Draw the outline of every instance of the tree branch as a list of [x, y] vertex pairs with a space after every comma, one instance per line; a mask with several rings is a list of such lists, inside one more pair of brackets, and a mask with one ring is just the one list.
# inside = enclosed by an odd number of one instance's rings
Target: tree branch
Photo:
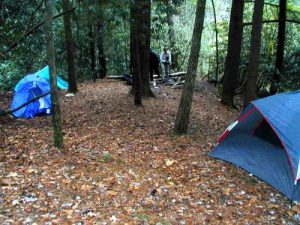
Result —
[[[265, 20], [267, 21], [263, 21], [263, 23], [277, 23], [281, 21], [282, 20]], [[296, 20], [288, 19], [283, 21], [293, 23], [300, 24], [300, 21]], [[243, 23], [243, 26], [250, 26], [254, 24], [251, 22], [247, 23]]]
[[[274, 7], [280, 8], [279, 7], [279, 5], [277, 4], [266, 2], [263, 4], [268, 5]], [[256, 1], [252, 0], [246, 0], [243, 2], [248, 3], [253, 3]], [[295, 13], [296, 11], [289, 9], [285, 10], [288, 12]]]
[[31, 21], [32, 23], [35, 17], [35, 15], [42, 6], [44, 1], [45, 0], [41, 0], [40, 4], [36, 7], [32, 13], [31, 18], [30, 16], [29, 24], [27, 28], [29, 28]]
[[50, 91], [46, 93], [36, 97], [27, 102], [16, 108], [12, 110], [8, 111], [0, 111], [0, 116], [5, 116], [13, 113], [19, 110], [29, 104], [41, 98], [46, 96], [51, 93]]
[[[0, 54], [2, 57], [6, 55], [4, 54], [10, 51], [16, 47], [21, 43], [23, 42], [26, 37], [27, 37], [37, 29], [45, 23], [45, 20], [43, 20], [30, 29], [24, 33], [22, 37], [16, 42], [11, 45], [10, 46], [8, 49], [1, 53]], [[63, 12], [62, 12], [54, 16], [52, 19], [55, 19], [60, 17], [75, 10], [77, 8], [75, 7], [72, 8], [67, 11]]]
[[299, 24], [300, 24], [300, 21], [291, 19], [287, 19], [286, 22], [294, 23]]
[[[268, 5], [275, 7], [279, 7], [279, 5], [271, 3], [266, 2], [263, 4]], [[248, 3], [253, 3], [256, 1], [250, 0], [246, 0], [243, 2]]]

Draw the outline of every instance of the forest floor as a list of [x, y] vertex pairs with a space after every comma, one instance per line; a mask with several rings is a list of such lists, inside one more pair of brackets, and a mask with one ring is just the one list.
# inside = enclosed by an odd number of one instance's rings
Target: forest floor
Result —
[[0, 159], [0, 224], [141, 224], [255, 224], [297, 224], [299, 216], [299, 205], [290, 208], [290, 202], [280, 193], [268, 185], [235, 166], [209, 157], [208, 154], [216, 143], [218, 137], [229, 123], [235, 119], [238, 113], [222, 105], [213, 86], [205, 83], [200, 83], [194, 95], [189, 135], [181, 136], [173, 136], [172, 129], [182, 90], [161, 86], [155, 90], [157, 97], [144, 100], [143, 107], [133, 107], [133, 99], [129, 94], [130, 87], [119, 81], [106, 80], [95, 83], [85, 83], [81, 85], [80, 92], [73, 97], [65, 97], [65, 93], [61, 93], [61, 106], [63, 122], [65, 146], [64, 150], [59, 150], [53, 147], [51, 117], [38, 117], [34, 119], [17, 119], [6, 117], [0, 121], [1, 128]]

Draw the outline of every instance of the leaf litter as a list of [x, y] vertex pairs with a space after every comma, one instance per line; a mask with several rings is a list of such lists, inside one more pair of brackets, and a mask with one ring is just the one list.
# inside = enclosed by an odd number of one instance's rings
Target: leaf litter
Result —
[[172, 131], [181, 93], [180, 90], [162, 86], [156, 89], [156, 98], [145, 99], [142, 107], [134, 107], [132, 98], [129, 94], [130, 87], [119, 81], [105, 80], [95, 83], [83, 83], [78, 94], [69, 98], [61, 93], [61, 104], [65, 146], [62, 151], [53, 147], [51, 117], [39, 117], [29, 120], [6, 117], [0, 121], [2, 139], [0, 145], [0, 224], [157, 224], [295, 224], [300, 224], [300, 206], [296, 204], [291, 210], [290, 203], [285, 197], [268, 185], [237, 167], [211, 158], [207, 155], [216, 143], [218, 137], [229, 123], [234, 120], [238, 113], [222, 105], [214, 88], [206, 83], [201, 84], [202, 89], [194, 93], [192, 112], [190, 119], [189, 135], [175, 136]]

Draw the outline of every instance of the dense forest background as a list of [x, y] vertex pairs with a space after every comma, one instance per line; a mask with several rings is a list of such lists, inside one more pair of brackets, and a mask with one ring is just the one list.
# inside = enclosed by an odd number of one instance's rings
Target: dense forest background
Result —
[[[91, 80], [99, 68], [99, 50], [102, 43], [106, 61], [107, 75], [121, 75], [129, 72], [130, 54], [130, 6], [129, 1], [95, 1], [77, 0], [71, 2], [71, 22], [75, 54], [75, 62], [77, 69], [77, 77], [79, 81]], [[44, 20], [45, 10], [41, 1], [15, 1], [1, 0], [0, 5], [0, 40], [2, 44], [0, 50], [0, 89], [11, 90], [18, 80], [26, 74], [33, 72], [43, 67], [46, 63], [46, 51], [44, 26], [41, 26]], [[196, 0], [157, 1], [152, 1], [151, 22], [151, 47], [158, 55], [164, 47], [168, 47], [176, 57], [174, 59], [173, 72], [186, 71], [190, 49], [196, 6]], [[198, 75], [213, 80], [220, 80], [223, 75], [227, 50], [231, 3], [229, 0], [215, 0], [216, 21], [218, 36], [218, 63], [216, 57], [215, 24], [212, 1], [207, 1], [201, 51], [198, 70]], [[299, 88], [300, 58], [299, 39], [300, 3], [295, 0], [288, 2], [287, 11], [285, 54], [284, 60], [283, 81], [281, 85], [281, 90], [294, 90]], [[268, 22], [263, 24], [260, 64], [259, 71], [259, 82], [268, 86], [275, 69], [278, 22]], [[65, 40], [62, 3], [58, 0], [55, 4], [54, 15], [57, 15], [53, 23], [56, 50], [57, 70], [63, 77], [67, 78], [67, 55]], [[240, 74], [242, 83], [249, 57], [251, 32], [251, 25], [253, 6], [252, 1], [245, 1], [244, 16], [244, 31], [241, 57]], [[264, 14], [264, 21], [278, 20], [279, 6], [279, 1], [269, 1], [265, 3]]]

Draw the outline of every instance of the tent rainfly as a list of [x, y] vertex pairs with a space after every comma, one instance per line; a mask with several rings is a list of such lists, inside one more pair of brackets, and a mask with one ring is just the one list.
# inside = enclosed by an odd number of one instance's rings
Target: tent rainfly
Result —
[[296, 201], [300, 200], [300, 119], [300, 91], [284, 93], [253, 101], [242, 113], [237, 120], [229, 126], [221, 136], [218, 144], [209, 155], [215, 158], [223, 160], [234, 164], [242, 168], [263, 180], [278, 190], [291, 200]]

